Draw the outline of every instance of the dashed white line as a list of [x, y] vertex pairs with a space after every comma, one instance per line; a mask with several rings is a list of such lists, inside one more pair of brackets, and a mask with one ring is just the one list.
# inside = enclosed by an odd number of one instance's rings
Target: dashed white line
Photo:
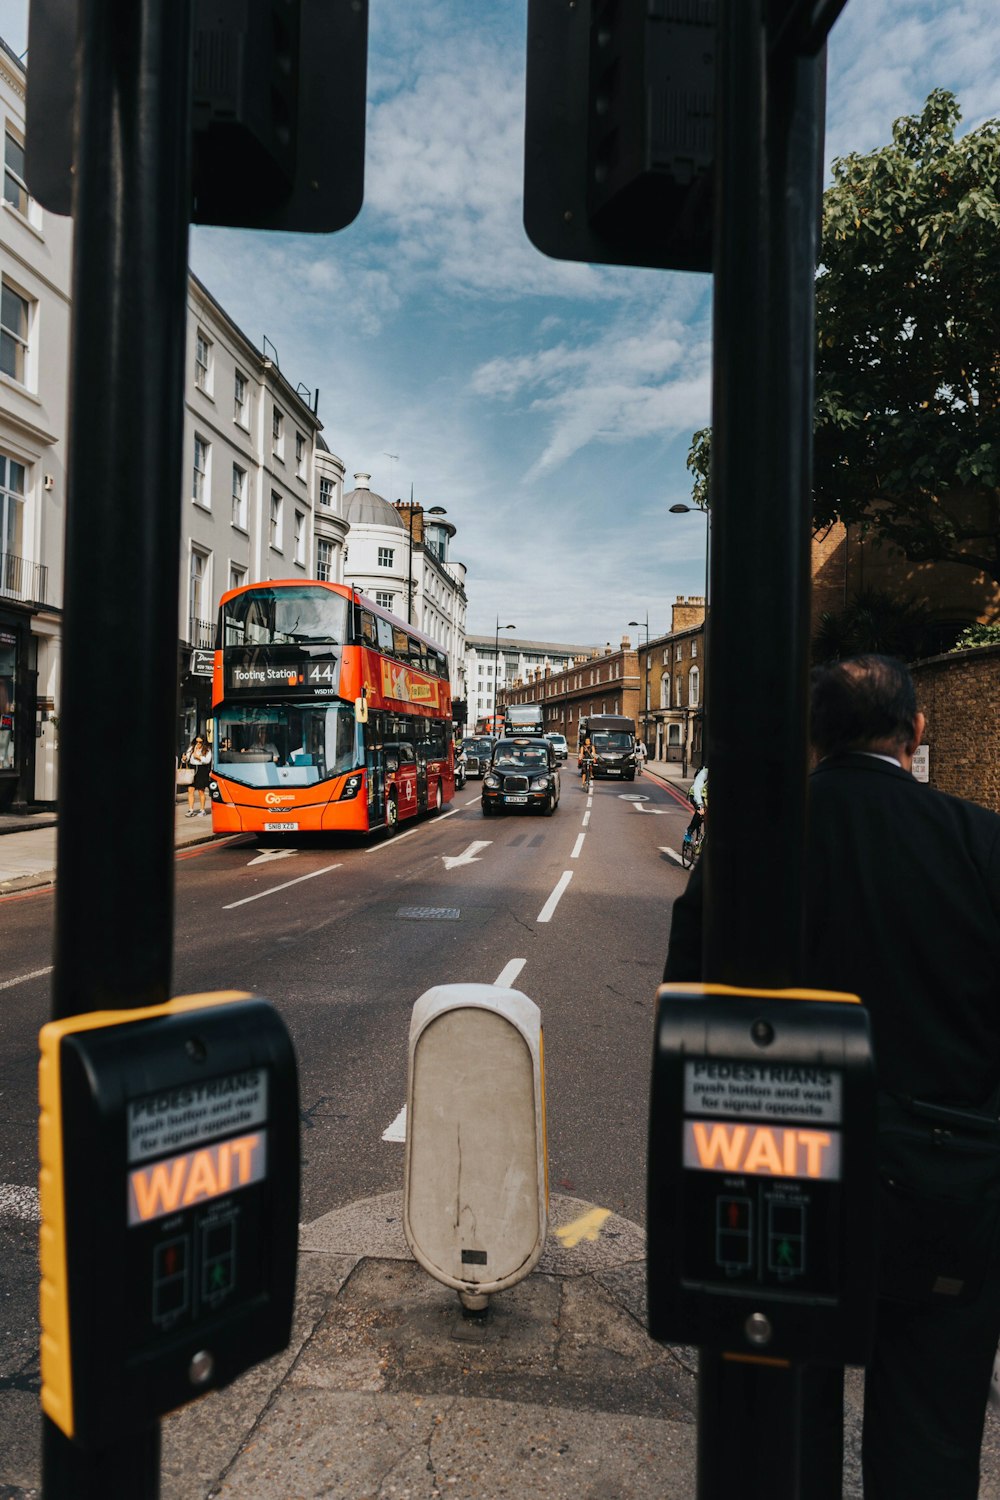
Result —
[[591, 815], [589, 810], [584, 813], [582, 821], [582, 825], [585, 829], [589, 824], [590, 817]]
[[494, 987], [505, 988], [510, 988], [527, 962], [525, 958], [518, 958], [510, 961], [503, 969], [494, 982]]
[[578, 836], [574, 847], [570, 857], [574, 859], [579, 857], [586, 835], [583, 831]]
[[42, 977], [52, 972], [54, 966], [48, 966], [48, 967], [33, 971], [2, 982], [0, 982], [0, 990], [6, 989], [35, 978]]
[[369, 846], [365, 851], [368, 854], [380, 851], [384, 849], [393, 847], [401, 840], [412, 836], [421, 830], [417, 828], [413, 828], [403, 833], [397, 833], [380, 843]]
[[407, 1107], [405, 1104], [381, 1137], [382, 1141], [393, 1142], [406, 1142], [406, 1129]]
[[464, 807], [468, 807], [473, 806], [477, 803], [481, 801], [481, 797], [477, 796], [463, 804]]
[[536, 920], [540, 923], [546, 923], [550, 921], [562, 896], [573, 876], [573, 871], [566, 871], [560, 878], [554, 890], [543, 907]]
[[342, 864], [337, 864], [315, 871], [257, 894], [226, 905], [221, 909], [229, 910], [278, 893], [295, 885], [340, 868]]

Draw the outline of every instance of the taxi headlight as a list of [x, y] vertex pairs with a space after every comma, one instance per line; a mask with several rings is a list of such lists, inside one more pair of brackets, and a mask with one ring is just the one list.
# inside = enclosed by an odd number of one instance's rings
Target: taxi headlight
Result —
[[500, 784], [499, 778], [492, 773], [485, 776], [484, 781], [484, 786], [492, 788], [497, 788]]
[[544, 775], [532, 778], [530, 785], [532, 790], [546, 790], [549, 786], [549, 777]]

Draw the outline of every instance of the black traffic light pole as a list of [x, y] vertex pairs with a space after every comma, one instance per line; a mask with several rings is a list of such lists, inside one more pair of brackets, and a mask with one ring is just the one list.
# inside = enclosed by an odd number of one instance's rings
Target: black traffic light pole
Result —
[[[177, 577], [179, 551], [188, 224], [190, 213], [190, 0], [81, 0], [79, 8], [73, 297], [58, 849], [53, 1017], [162, 1003], [169, 998], [172, 956]], [[99, 1453], [83, 1451], [43, 1418], [43, 1492], [47, 1500], [148, 1500], [159, 1493], [159, 1431], [157, 1425]]]
[[[705, 851], [704, 981], [782, 989], [801, 981], [809, 619], [809, 550], [814, 356], [813, 312], [820, 209], [825, 59], [820, 39], [803, 34], [812, 7], [797, 0], [719, 0], [716, 90], [712, 492], [713, 526], [711, 641], [712, 677], [707, 715], [708, 753], [712, 777], [712, 834]], [[841, 1492], [842, 1372], [738, 1362], [700, 1351], [698, 1431], [698, 1500], [838, 1500]], [[773, 649], [748, 672], [744, 650], [746, 623], [764, 608]], [[767, 770], [763, 787], [747, 787], [746, 745], [755, 744]], [[761, 867], [768, 848], [780, 856]]]

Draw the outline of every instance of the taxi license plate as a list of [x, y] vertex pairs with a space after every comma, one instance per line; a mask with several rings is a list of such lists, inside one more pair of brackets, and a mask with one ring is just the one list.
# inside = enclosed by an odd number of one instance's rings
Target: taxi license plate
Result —
[[263, 826], [264, 832], [271, 833], [298, 831], [299, 827], [298, 822], [265, 822]]
[[610, 776], [619, 775], [621, 774], [620, 768], [612, 767], [607, 769], [606, 774]]
[[506, 803], [526, 804], [528, 799], [526, 794], [507, 794], [504, 799]]

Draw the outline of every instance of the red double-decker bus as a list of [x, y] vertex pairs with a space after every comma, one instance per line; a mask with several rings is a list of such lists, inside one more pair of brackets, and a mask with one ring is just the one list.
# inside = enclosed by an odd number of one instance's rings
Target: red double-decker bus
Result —
[[276, 835], [307, 831], [392, 829], [399, 821], [440, 808], [454, 796], [454, 752], [448, 660], [435, 643], [349, 586], [327, 582], [292, 580], [254, 584], [224, 593], [220, 602], [213, 679], [213, 766], [211, 790], [214, 831]]

